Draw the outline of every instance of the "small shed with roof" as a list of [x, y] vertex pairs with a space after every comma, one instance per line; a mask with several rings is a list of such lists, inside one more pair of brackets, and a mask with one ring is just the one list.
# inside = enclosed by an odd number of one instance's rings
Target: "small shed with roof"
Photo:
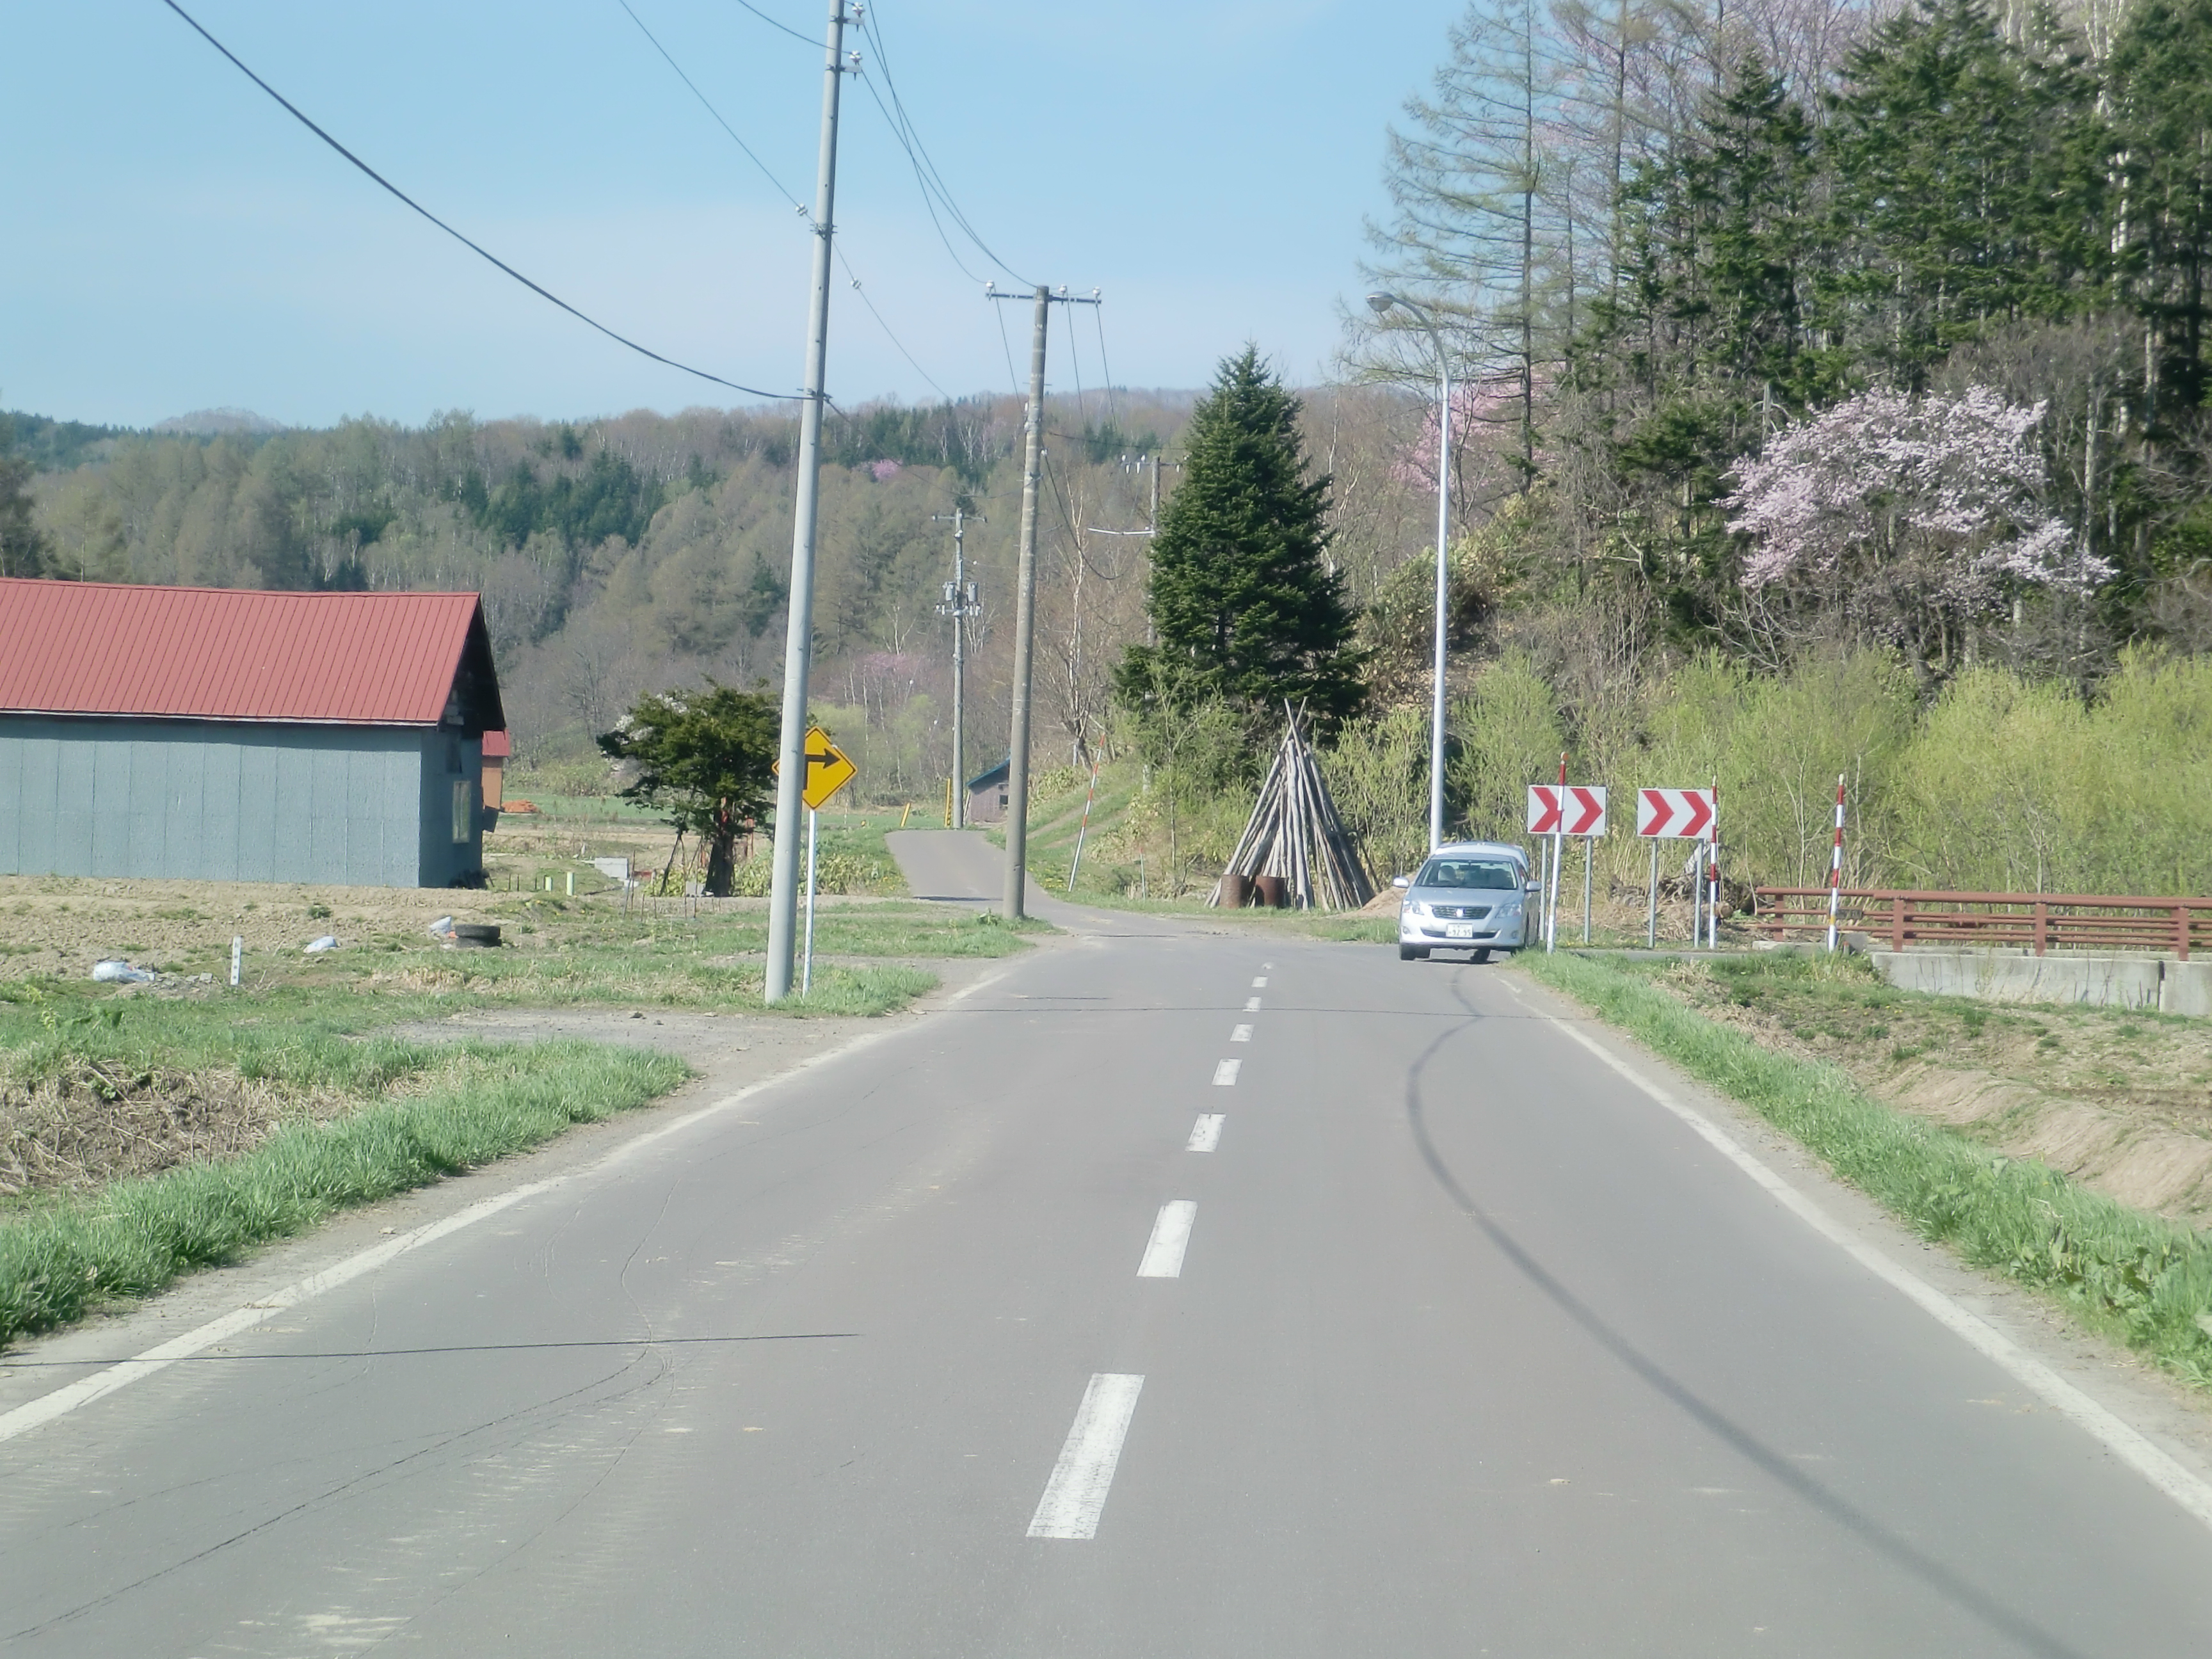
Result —
[[497, 817], [484, 789], [486, 747], [504, 753], [506, 724], [488, 635], [475, 593], [305, 593], [0, 579], [0, 872], [435, 887], [481, 882], [483, 836]]
[[967, 802], [965, 821], [969, 823], [993, 823], [1003, 822], [1007, 817], [1010, 758], [967, 781], [965, 789]]

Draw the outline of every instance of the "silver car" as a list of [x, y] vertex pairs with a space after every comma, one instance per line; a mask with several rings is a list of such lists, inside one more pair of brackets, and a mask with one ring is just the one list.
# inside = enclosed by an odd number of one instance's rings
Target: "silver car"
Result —
[[1401, 905], [1399, 954], [1401, 960], [1425, 959], [1433, 950], [1466, 950], [1479, 963], [1522, 947], [1527, 939], [1529, 878], [1527, 856], [1520, 848], [1501, 842], [1449, 842], [1433, 852], [1414, 876], [1396, 878], [1395, 884], [1404, 890]]

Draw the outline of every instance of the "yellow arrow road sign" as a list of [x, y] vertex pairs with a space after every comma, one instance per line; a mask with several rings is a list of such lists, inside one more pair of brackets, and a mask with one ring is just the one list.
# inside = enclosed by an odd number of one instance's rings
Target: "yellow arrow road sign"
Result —
[[805, 772], [802, 797], [808, 808], [818, 810], [857, 775], [857, 767], [832, 743], [828, 733], [817, 726], [808, 730], [804, 743]]

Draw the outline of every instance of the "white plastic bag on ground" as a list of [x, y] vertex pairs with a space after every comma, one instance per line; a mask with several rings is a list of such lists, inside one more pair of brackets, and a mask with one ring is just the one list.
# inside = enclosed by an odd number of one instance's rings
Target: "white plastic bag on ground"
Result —
[[304, 954], [317, 954], [329, 951], [338, 948], [339, 942], [335, 936], [327, 934], [319, 937], [309, 943], [304, 949]]
[[151, 971], [138, 968], [122, 959], [106, 959], [94, 963], [90, 977], [95, 981], [106, 983], [138, 983], [151, 982], [157, 976]]
[[438, 918], [430, 924], [428, 929], [428, 936], [443, 940], [449, 940], [453, 935], [453, 919], [450, 915]]

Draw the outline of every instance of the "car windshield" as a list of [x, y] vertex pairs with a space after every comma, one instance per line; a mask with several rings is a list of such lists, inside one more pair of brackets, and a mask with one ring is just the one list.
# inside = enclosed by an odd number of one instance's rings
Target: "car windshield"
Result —
[[1425, 888], [1448, 888], [1512, 890], [1521, 885], [1516, 866], [1512, 863], [1494, 860], [1434, 858], [1423, 867], [1414, 884]]

